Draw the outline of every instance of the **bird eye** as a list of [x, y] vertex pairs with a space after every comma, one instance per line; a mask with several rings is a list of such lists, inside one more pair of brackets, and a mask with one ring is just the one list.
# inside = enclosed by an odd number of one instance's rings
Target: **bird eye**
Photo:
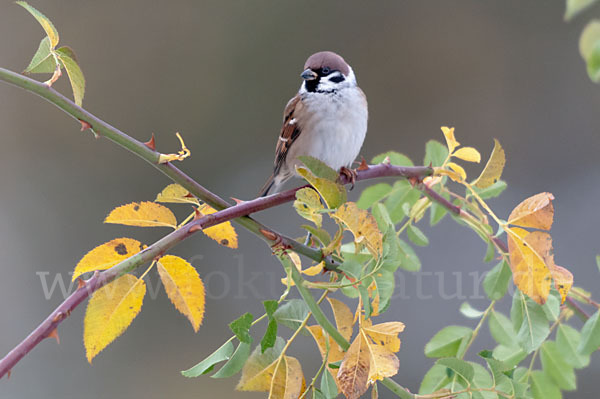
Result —
[[326, 75], [327, 74], [330, 72], [330, 68], [328, 67], [323, 67], [322, 69], [322, 73]]

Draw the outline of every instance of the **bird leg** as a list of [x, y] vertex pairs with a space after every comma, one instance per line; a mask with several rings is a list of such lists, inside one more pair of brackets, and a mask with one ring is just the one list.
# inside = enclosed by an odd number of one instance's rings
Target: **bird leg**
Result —
[[340, 175], [345, 177], [347, 181], [347, 182], [351, 184], [350, 190], [352, 190], [354, 187], [357, 175], [357, 174], [356, 170], [347, 168], [348, 167], [343, 166], [339, 171]]

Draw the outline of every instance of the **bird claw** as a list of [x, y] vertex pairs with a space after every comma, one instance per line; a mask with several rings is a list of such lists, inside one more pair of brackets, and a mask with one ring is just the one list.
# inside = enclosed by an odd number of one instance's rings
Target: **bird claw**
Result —
[[346, 167], [342, 167], [340, 170], [340, 175], [345, 177], [347, 182], [351, 184], [350, 190], [352, 190], [354, 187], [357, 176], [357, 172], [353, 169], [350, 169]]

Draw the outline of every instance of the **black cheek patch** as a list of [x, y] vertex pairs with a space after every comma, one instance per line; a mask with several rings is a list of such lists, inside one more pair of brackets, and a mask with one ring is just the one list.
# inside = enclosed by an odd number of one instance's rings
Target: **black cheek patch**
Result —
[[342, 75], [338, 75], [340, 76], [335, 76], [330, 78], [329, 80], [332, 82], [336, 83], [340, 83], [345, 80], [344, 76]]

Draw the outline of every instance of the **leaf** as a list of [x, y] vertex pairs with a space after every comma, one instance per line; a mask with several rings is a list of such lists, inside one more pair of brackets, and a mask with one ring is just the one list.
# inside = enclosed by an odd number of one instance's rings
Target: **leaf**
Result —
[[316, 191], [311, 188], [302, 188], [296, 192], [295, 196], [296, 198], [293, 205], [299, 215], [308, 220], [313, 222], [320, 229], [322, 225], [322, 214], [320, 213], [324, 208], [319, 195]]
[[444, 387], [450, 381], [447, 374], [447, 369], [445, 366], [434, 364], [428, 371], [423, 378], [419, 388], [419, 394], [424, 395], [431, 394], [438, 391]]
[[587, 62], [588, 74], [593, 81], [597, 82], [600, 77], [598, 75], [598, 69], [600, 66], [600, 20], [598, 19], [594, 19], [587, 24], [580, 37], [579, 44], [579, 50], [582, 57]]
[[[227, 221], [217, 225], [203, 229], [202, 232], [210, 238], [216, 241], [221, 245], [234, 249], [238, 248], [238, 236], [231, 222]], [[206, 204], [205, 204], [198, 208], [198, 210], [202, 215], [208, 215], [217, 212], [215, 209]]]
[[49, 38], [52, 49], [58, 44], [59, 40], [59, 35], [56, 29], [50, 20], [43, 14], [33, 7], [27, 3], [23, 1], [16, 1], [16, 3], [26, 9], [29, 13], [35, 17], [35, 18], [40, 24]]
[[459, 149], [452, 154], [453, 157], [461, 159], [468, 162], [472, 162], [479, 163], [481, 160], [481, 156], [480, 154], [475, 148], [471, 147], [464, 147]]
[[444, 135], [449, 152], [452, 153], [456, 147], [457, 147], [461, 144], [455, 139], [454, 131], [454, 128], [449, 128], [445, 126], [444, 125], [441, 129]]
[[167, 295], [178, 311], [188, 318], [195, 332], [197, 332], [202, 322], [204, 313], [205, 301], [205, 292], [203, 283], [194, 267], [185, 260], [179, 257], [171, 255], [165, 255], [159, 259], [157, 266], [158, 272], [166, 291]]
[[513, 367], [517, 365], [524, 359], [527, 357], [527, 353], [519, 347], [508, 347], [503, 345], [499, 345], [494, 349], [493, 353], [493, 357], [504, 363], [509, 367]]
[[412, 225], [409, 225], [406, 232], [407, 232], [407, 236], [410, 240], [412, 242], [416, 245], [421, 246], [426, 246], [430, 243], [427, 237], [417, 226], [410, 224]]
[[302, 162], [315, 177], [325, 179], [334, 182], [338, 179], [338, 172], [333, 169], [326, 164], [322, 161], [316, 158], [309, 156], [298, 156], [297, 158]]
[[500, 262], [489, 271], [484, 279], [483, 284], [484, 289], [488, 297], [492, 300], [500, 300], [506, 293], [511, 275], [511, 271], [506, 261], [504, 260]]
[[357, 399], [368, 389], [370, 362], [369, 353], [366, 340], [362, 334], [358, 334], [350, 346], [343, 359], [337, 375], [337, 379], [340, 389], [348, 399]]
[[302, 270], [302, 274], [309, 276], [315, 276], [323, 272], [325, 266], [325, 262], [321, 260], [321, 262], [304, 270]]
[[554, 197], [551, 193], [543, 192], [528, 198], [523, 201], [513, 209], [508, 219], [508, 224], [517, 225], [523, 227], [527, 227], [537, 229], [548, 230], [552, 227], [554, 212], [552, 201]]
[[24, 74], [35, 73], [52, 73], [56, 70], [57, 66], [56, 61], [52, 54], [52, 49], [49, 37], [45, 36], [41, 41], [38, 49], [34, 55], [28, 66], [23, 72]]
[[438, 167], [442, 166], [448, 155], [448, 149], [441, 143], [435, 140], [429, 140], [426, 144], [424, 163], [425, 166], [430, 165], [434, 167]]
[[566, 7], [564, 17], [565, 21], [569, 21], [588, 8], [598, 0], [566, 0]]
[[252, 325], [252, 322], [254, 318], [252, 314], [248, 312], [243, 315], [229, 324], [231, 331], [235, 334], [239, 341], [245, 343], [249, 344], [252, 342], [252, 338], [249, 333], [249, 330]]
[[374, 278], [374, 282], [377, 290], [378, 305], [376, 314], [378, 315], [381, 314], [387, 310], [390, 304], [391, 298], [394, 292], [395, 284], [395, 278], [393, 272], [382, 271], [376, 274]]
[[347, 195], [345, 189], [342, 185], [327, 179], [314, 176], [308, 169], [301, 167], [297, 167], [297, 173], [309, 182], [319, 193], [323, 198], [326, 204], [329, 209], [335, 209], [347, 201]]
[[140, 311], [146, 291], [146, 287], [144, 281], [130, 274], [126, 274], [97, 290], [89, 300], [84, 320], [84, 342], [87, 360], [91, 363], [92, 359], [125, 331]]
[[301, 227], [311, 233], [313, 237], [317, 239], [323, 246], [327, 246], [331, 241], [331, 237], [327, 231], [321, 228], [317, 228], [313, 226], [309, 225], [302, 225]]
[[157, 196], [154, 202], [169, 203], [182, 203], [195, 205], [199, 205], [198, 199], [191, 195], [188, 190], [178, 184], [168, 184]]
[[421, 263], [418, 257], [412, 248], [405, 242], [399, 239], [398, 242], [399, 248], [402, 254], [401, 259], [400, 267], [408, 271], [419, 271], [421, 267]]
[[542, 307], [531, 299], [526, 299], [522, 297], [521, 303], [523, 315], [523, 320], [517, 332], [517, 338], [522, 348], [526, 353], [530, 353], [537, 349], [543, 343], [550, 333], [550, 331], [547, 318]]
[[576, 368], [584, 368], [588, 366], [590, 361], [590, 356], [581, 354], [577, 349], [581, 341], [581, 335], [579, 331], [568, 325], [562, 323], [558, 325], [556, 339], [557, 348], [561, 355], [567, 363]]
[[394, 353], [400, 351], [401, 340], [397, 337], [399, 333], [403, 331], [405, 327], [403, 323], [399, 322], [387, 322], [374, 325], [363, 326], [361, 330], [365, 333], [377, 344], [385, 348]]
[[366, 345], [366, 349], [368, 353], [369, 360], [368, 385], [372, 384], [379, 380], [395, 375], [398, 371], [399, 365], [399, 360], [389, 348], [372, 342], [367, 336], [365, 331], [361, 329], [361, 333], [360, 336], [362, 336]]
[[479, 189], [486, 189], [493, 185], [498, 183], [503, 171], [506, 162], [504, 150], [497, 139], [494, 139], [494, 147], [487, 163], [483, 170], [477, 179], [471, 183], [473, 186]]
[[386, 183], [378, 183], [364, 189], [360, 196], [359, 200], [357, 202], [357, 207], [361, 209], [366, 209], [370, 208], [373, 204], [381, 200], [387, 196], [392, 190], [392, 186]]
[[352, 312], [345, 303], [333, 298], [327, 298], [328, 301], [332, 309], [336, 323], [337, 328], [341, 335], [348, 341], [349, 341], [352, 335], [353, 330], [354, 318]]
[[581, 341], [578, 347], [578, 352], [583, 355], [589, 355], [594, 352], [600, 348], [600, 324], [599, 320], [600, 310], [595, 312], [593, 316], [588, 319], [581, 330]]
[[414, 166], [413, 162], [406, 155], [393, 151], [389, 151], [378, 155], [373, 158], [371, 162], [374, 164], [378, 164], [383, 162], [388, 157], [390, 164], [398, 166]]
[[85, 91], [85, 79], [82, 71], [78, 64], [74, 53], [72, 49], [66, 46], [56, 50], [56, 54], [58, 58], [62, 63], [68, 75], [73, 93], [75, 103], [79, 106], [81, 106]]
[[576, 389], [576, 377], [573, 369], [563, 358], [557, 346], [556, 342], [551, 341], [547, 341], [540, 347], [540, 357], [544, 372], [554, 381], [561, 390], [567, 390], [571, 391]]
[[464, 315], [465, 317], [470, 318], [476, 319], [481, 317], [484, 313], [485, 312], [476, 309], [471, 305], [467, 302], [463, 302], [460, 307], [459, 309], [460, 313]]
[[552, 262], [549, 266], [551, 274], [555, 284], [556, 289], [559, 291], [561, 298], [561, 303], [564, 303], [569, 292], [573, 284], [573, 276], [571, 272], [564, 268], [556, 265]]
[[110, 268], [136, 254], [144, 248], [143, 244], [136, 240], [128, 238], [118, 238], [105, 243], [89, 251], [79, 262], [76, 266], [71, 281], [75, 281], [81, 274], [98, 270], [105, 270]]
[[474, 187], [475, 192], [483, 199], [488, 199], [497, 197], [507, 188], [507, 184], [503, 180], [499, 180], [495, 183], [494, 183], [486, 188], [480, 189]]
[[338, 395], [338, 389], [334, 379], [330, 372], [323, 372], [321, 378], [320, 389], [322, 393], [326, 399], [335, 399]]
[[453, 357], [457, 355], [463, 341], [467, 341], [471, 338], [472, 331], [470, 328], [459, 326], [447, 326], [434, 335], [434, 336], [425, 346], [425, 356], [434, 358], [441, 357]]
[[510, 261], [510, 265], [513, 275], [513, 280], [516, 286], [524, 293], [530, 297], [539, 304], [543, 304], [548, 296], [551, 284], [551, 274], [544, 260], [548, 255], [552, 249], [552, 244], [550, 234], [539, 231], [529, 232], [523, 229], [517, 228], [507, 228], [507, 233]]
[[393, 223], [398, 223], [404, 219], [407, 215], [403, 208], [406, 203], [409, 208], [420, 198], [420, 192], [412, 187], [410, 183], [405, 180], [401, 180], [394, 183], [392, 190], [388, 197], [384, 203], [389, 213]]
[[509, 347], [513, 347], [518, 346], [517, 334], [510, 320], [504, 315], [494, 310], [489, 313], [488, 324], [491, 334], [495, 341], [500, 344]]
[[444, 358], [440, 359], [435, 363], [444, 366], [450, 369], [460, 376], [469, 383], [471, 382], [474, 376], [474, 370], [472, 365], [465, 361], [460, 359], [454, 358]]
[[176, 219], [171, 210], [162, 205], [152, 202], [143, 201], [145, 202], [134, 202], [116, 208], [111, 211], [104, 221], [104, 223], [122, 224], [123, 225], [143, 227], [170, 227], [175, 229], [177, 225]]
[[231, 357], [223, 367], [210, 378], [228, 378], [236, 374], [241, 371], [248, 358], [250, 354], [250, 344], [248, 343], [240, 342], [237, 348]]
[[364, 244], [374, 257], [380, 257], [382, 250], [382, 235], [373, 216], [368, 211], [358, 209], [356, 203], [348, 202], [343, 205], [331, 216], [343, 224], [354, 236], [355, 242], [362, 245]]
[[[308, 326], [307, 328], [316, 343], [322, 358], [325, 362], [325, 356], [327, 356], [326, 360], [328, 364], [335, 363], [341, 361], [344, 357], [344, 353], [336, 342], [329, 336], [325, 334], [323, 329], [318, 325]], [[335, 377], [336, 373], [331, 367], [328, 367], [329, 372], [331, 372]]]
[[278, 302], [274, 300], [268, 300], [262, 302], [269, 320], [265, 333], [261, 342], [261, 351], [263, 352], [267, 349], [273, 347], [275, 343], [277, 335], [277, 322], [273, 316], [278, 306]]
[[229, 360], [234, 351], [234, 348], [230, 341], [228, 341], [206, 358], [191, 368], [180, 373], [187, 378], [196, 377], [205, 374], [209, 372], [213, 369], [215, 365], [225, 360]]
[[308, 314], [309, 311], [307, 306], [303, 300], [297, 299], [291, 299], [277, 309], [274, 313], [274, 317], [278, 324], [281, 324], [289, 328], [293, 331], [297, 330]]
[[462, 181], [466, 180], [467, 176], [465, 170], [459, 165], [453, 162], [449, 162], [445, 165], [450, 168], [455, 174], [448, 173], [448, 176], [452, 179], [456, 181]]
[[536, 370], [531, 373], [531, 392], [534, 399], [562, 399], [561, 393], [559, 389], [550, 379], [546, 374], [538, 370]]

